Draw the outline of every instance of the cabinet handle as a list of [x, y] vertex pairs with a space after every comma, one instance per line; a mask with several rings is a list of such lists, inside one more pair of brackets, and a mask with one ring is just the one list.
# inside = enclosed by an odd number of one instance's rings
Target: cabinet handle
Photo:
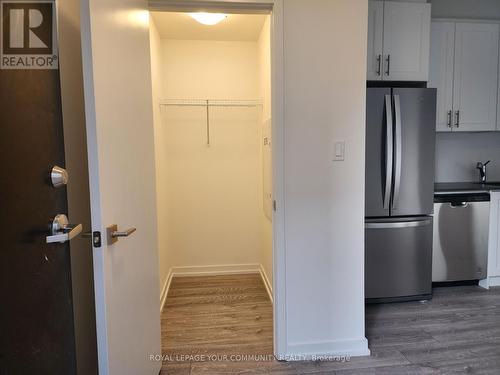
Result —
[[447, 113], [447, 126], [450, 128], [452, 128], [452, 112], [450, 109]]
[[376, 73], [379, 76], [381, 76], [381, 64], [382, 56], [379, 54], [376, 60], [377, 60], [378, 67]]
[[387, 55], [386, 62], [387, 60], [387, 66], [386, 75], [389, 76], [390, 74], [390, 57], [391, 59], [390, 55]]
[[456, 119], [455, 123], [455, 127], [458, 128], [459, 128], [460, 124], [460, 111], [458, 110], [456, 111], [455, 112]]

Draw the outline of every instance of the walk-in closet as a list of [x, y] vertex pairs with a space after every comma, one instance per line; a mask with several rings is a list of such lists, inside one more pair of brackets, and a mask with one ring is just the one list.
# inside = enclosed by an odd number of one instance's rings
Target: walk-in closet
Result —
[[[271, 85], [270, 16], [266, 14], [201, 14], [165, 12], [150, 12], [151, 57], [155, 136], [156, 174], [158, 216], [160, 288], [162, 292], [162, 331], [164, 351], [178, 350], [199, 345], [210, 352], [210, 345], [199, 336], [212, 342], [215, 338], [219, 346], [243, 349], [247, 352], [272, 352], [272, 280], [273, 274]], [[206, 327], [220, 321], [212, 330]], [[237, 345], [242, 342], [246, 343], [244, 348]]]

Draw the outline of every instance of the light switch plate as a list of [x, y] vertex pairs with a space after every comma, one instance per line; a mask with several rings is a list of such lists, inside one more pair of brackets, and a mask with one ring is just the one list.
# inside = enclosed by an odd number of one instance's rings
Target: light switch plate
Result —
[[339, 141], [334, 141], [333, 150], [333, 161], [344, 161], [345, 159], [345, 141], [341, 140]]

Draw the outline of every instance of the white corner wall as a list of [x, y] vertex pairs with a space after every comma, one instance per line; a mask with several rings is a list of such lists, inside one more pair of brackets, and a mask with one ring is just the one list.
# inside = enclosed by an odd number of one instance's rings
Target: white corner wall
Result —
[[[261, 264], [268, 281], [270, 289], [273, 284], [273, 237], [272, 214], [272, 151], [271, 98], [271, 17], [267, 16], [257, 43], [258, 48], [259, 86], [259, 93], [263, 103], [261, 121], [260, 119], [261, 159], [262, 170], [261, 179], [261, 215], [260, 215], [262, 230]], [[264, 137], [267, 137], [271, 146], [264, 145]]]
[[[286, 284], [286, 317], [287, 355], [333, 354], [364, 355], [369, 353], [365, 337], [364, 304], [364, 179], [367, 18], [367, 0], [285, 0], [284, 4], [285, 124], [285, 202]], [[333, 140], [346, 140], [346, 157], [344, 162], [332, 162]]]
[[167, 176], [165, 172], [167, 164], [167, 156], [166, 151], [160, 141], [164, 136], [163, 128], [161, 122], [161, 115], [159, 103], [161, 96], [162, 73], [161, 58], [161, 39], [157, 28], [152, 17], [150, 17], [150, 43], [151, 65], [152, 88], [155, 154], [156, 191], [157, 199], [157, 210], [159, 275], [160, 295], [164, 295], [164, 289], [167, 283], [169, 272], [168, 249], [168, 232], [162, 229], [167, 225], [168, 215], [167, 201], [165, 195], [160, 193], [167, 188]]

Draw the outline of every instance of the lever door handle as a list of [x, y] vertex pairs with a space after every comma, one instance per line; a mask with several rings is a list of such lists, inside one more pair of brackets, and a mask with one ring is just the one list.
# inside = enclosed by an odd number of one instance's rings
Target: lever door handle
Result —
[[79, 225], [68, 225], [66, 229], [61, 232], [61, 233], [49, 236], [46, 237], [46, 243], [64, 243], [71, 240], [77, 236], [82, 232], [82, 224], [77, 224]]
[[124, 238], [128, 237], [137, 230], [135, 229], [137, 228], [130, 228], [124, 231], [118, 231], [118, 227], [115, 223], [107, 228], [108, 246], [117, 242], [119, 238]]
[[116, 231], [112, 232], [111, 237], [116, 238], [123, 237], [127, 237], [129, 236], [136, 231], [136, 228], [130, 228], [124, 231]]

